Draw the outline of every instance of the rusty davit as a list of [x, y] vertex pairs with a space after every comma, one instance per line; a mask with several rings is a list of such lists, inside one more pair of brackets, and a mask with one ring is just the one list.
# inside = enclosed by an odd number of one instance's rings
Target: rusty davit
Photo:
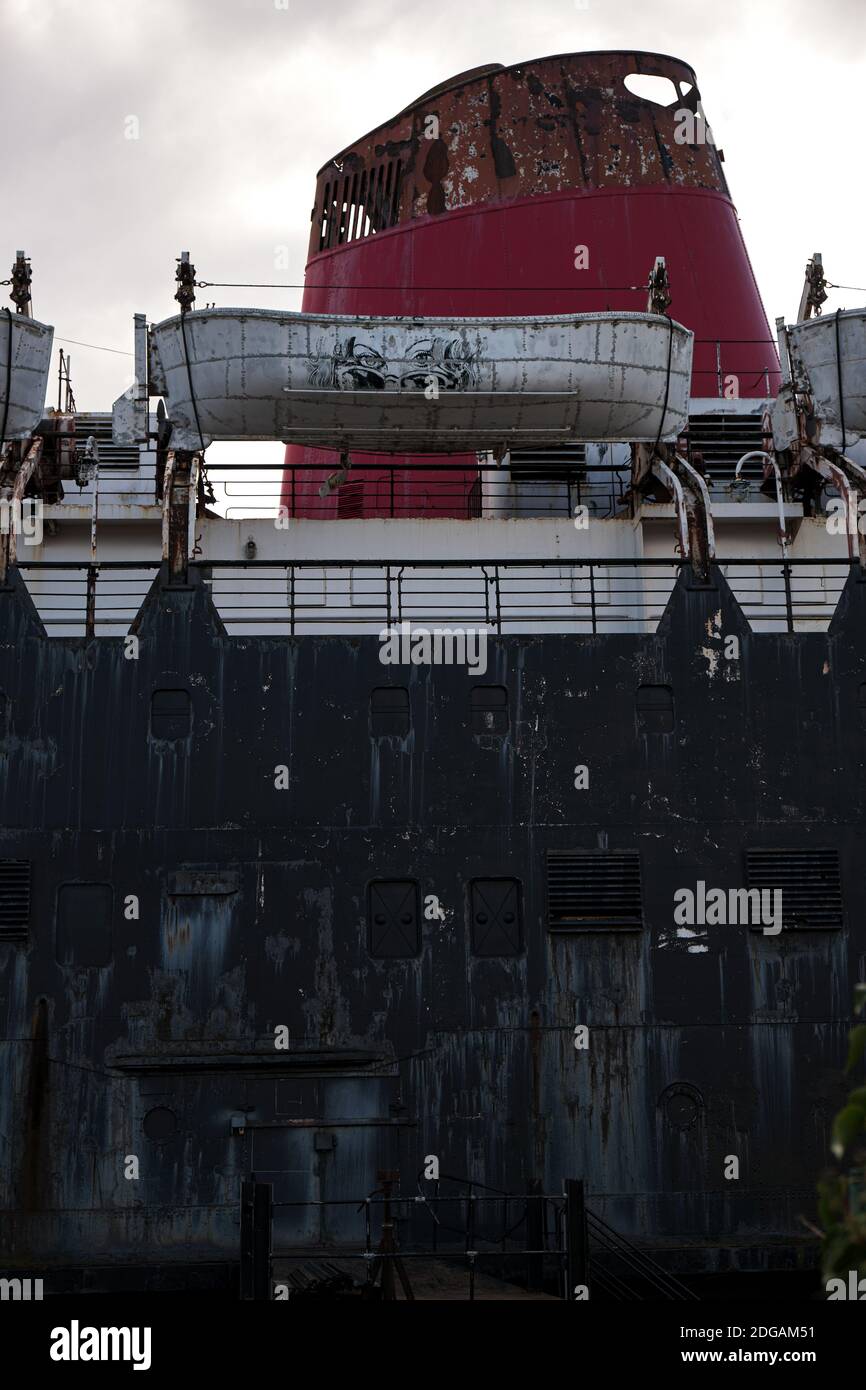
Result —
[[[866, 308], [830, 310], [821, 255], [808, 259], [798, 314], [767, 322], [692, 68], [662, 54], [573, 53], [459, 74], [335, 155], [316, 176], [302, 311], [196, 304], [222, 286], [184, 250], [177, 260], [175, 317], [134, 316], [132, 384], [101, 412], [78, 410], [65, 356], [54, 402], [50, 327], [32, 318], [30, 260], [13, 252], [10, 307], [0, 313], [0, 1273], [60, 1288], [217, 1288], [249, 1298], [424, 1299], [453, 1276], [468, 1297], [695, 1298], [720, 1274], [808, 1275], [817, 1269], [815, 1180], [828, 1159], [852, 996], [866, 957], [862, 762], [866, 721]], [[212, 444], [282, 443], [276, 470], [243, 448], [219, 466]]]

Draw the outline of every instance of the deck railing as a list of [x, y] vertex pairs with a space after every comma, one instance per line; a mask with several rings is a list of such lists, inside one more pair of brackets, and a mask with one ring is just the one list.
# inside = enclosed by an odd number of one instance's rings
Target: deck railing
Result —
[[492, 1273], [532, 1292], [541, 1290], [567, 1301], [585, 1301], [594, 1290], [615, 1301], [666, 1300], [696, 1301], [697, 1295], [650, 1254], [622, 1236], [587, 1208], [583, 1181], [566, 1179], [559, 1194], [544, 1193], [540, 1181], [528, 1181], [524, 1194], [507, 1193], [467, 1178], [445, 1176], [429, 1182], [418, 1180], [416, 1193], [400, 1193], [398, 1173], [381, 1171], [377, 1190], [356, 1198], [274, 1200], [273, 1183], [247, 1179], [241, 1183], [240, 1236], [240, 1297], [247, 1300], [280, 1300], [337, 1293], [379, 1299], [396, 1299], [399, 1284], [404, 1299], [414, 1299], [413, 1267], [447, 1264], [465, 1275], [465, 1299], [475, 1302], [478, 1273]]
[[[195, 560], [190, 569], [200, 572], [227, 630], [234, 635], [372, 635], [391, 625], [484, 628], [491, 636], [551, 632], [581, 634], [654, 631], [667, 603], [682, 561], [676, 558], [507, 559], [366, 561], [331, 558], [311, 560]], [[90, 563], [83, 561], [26, 561], [19, 567], [49, 635], [125, 635], [159, 569], [159, 561], [131, 560]], [[852, 564], [844, 559], [765, 560], [731, 557], [718, 562], [754, 631], [826, 631]]]

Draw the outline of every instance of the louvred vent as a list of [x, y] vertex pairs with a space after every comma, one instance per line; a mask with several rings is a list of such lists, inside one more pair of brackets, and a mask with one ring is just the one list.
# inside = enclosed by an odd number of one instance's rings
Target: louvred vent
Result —
[[535, 482], [574, 483], [585, 476], [586, 447], [583, 443], [533, 449], [512, 450], [509, 456], [511, 482]]
[[550, 852], [547, 859], [548, 929], [554, 931], [613, 929], [640, 929], [643, 924], [641, 893], [640, 859], [638, 852]]
[[778, 849], [755, 848], [746, 851], [747, 887], [752, 889], [782, 890], [782, 930], [803, 929], [840, 929], [843, 925], [842, 893], [838, 851], [834, 848], [805, 847]]
[[0, 941], [25, 938], [28, 932], [30, 915], [31, 865], [29, 861], [6, 859], [0, 861]]

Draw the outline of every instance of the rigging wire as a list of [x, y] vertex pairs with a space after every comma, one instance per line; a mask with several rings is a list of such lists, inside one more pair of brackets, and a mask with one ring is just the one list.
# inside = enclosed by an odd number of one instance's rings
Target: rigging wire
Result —
[[131, 352], [112, 348], [106, 346], [87, 343], [62, 337], [56, 337], [55, 341], [68, 343], [84, 347], [130, 357], [135, 355]]
[[835, 316], [835, 343], [838, 395], [841, 425], [842, 441], [841, 451], [844, 456], [846, 449], [846, 434], [842, 375], [842, 366], [840, 344], [840, 323], [841, 309], [837, 309]]
[[195, 288], [247, 288], [268, 289], [277, 288], [338, 290], [349, 289], [411, 291], [464, 290], [468, 289], [495, 292], [514, 291], [537, 292], [588, 292], [601, 293], [611, 291], [636, 291], [646, 292], [646, 285], [612, 286], [540, 286], [518, 285], [461, 286], [453, 285], [416, 285], [402, 286], [392, 283], [383, 285], [367, 284], [314, 285], [307, 282], [213, 282], [195, 280]]
[[[459, 285], [414, 285], [343, 283], [336, 285], [317, 285], [306, 282], [219, 282], [203, 280], [195, 280], [195, 288], [257, 288], [268, 289], [277, 288], [337, 290], [360, 289], [385, 290], [422, 290], [426, 291], [471, 289], [483, 291], [556, 292], [592, 293], [615, 292], [646, 292], [646, 285], [594, 285], [590, 286], [566, 285], [479, 285], [475, 286]], [[829, 288], [838, 288], [866, 293], [866, 287], [862, 287], [826, 282]]]
[[[394, 285], [364, 285], [346, 284], [335, 286], [324, 286], [311, 285], [306, 282], [222, 282], [194, 281], [197, 288], [229, 288], [339, 290], [355, 289], [370, 290], [419, 290], [428, 291], [462, 290], [470, 287], [465, 286], [427, 285], [398, 286]], [[515, 291], [537, 292], [634, 292], [646, 290], [644, 286], [476, 286], [470, 288], [495, 292]], [[775, 344], [775, 338], [696, 338], [695, 343], [744, 344]], [[68, 338], [57, 335], [55, 341], [134, 358], [134, 353], [128, 351]], [[827, 282], [829, 288], [837, 288], [866, 293], [866, 287], [843, 285]], [[11, 280], [0, 280], [0, 285], [11, 284]]]
[[7, 317], [7, 352], [6, 375], [4, 409], [2, 427], [0, 427], [0, 453], [5, 445], [5, 440], [11, 391], [12, 341], [12, 315], [8, 307], [4, 306]]

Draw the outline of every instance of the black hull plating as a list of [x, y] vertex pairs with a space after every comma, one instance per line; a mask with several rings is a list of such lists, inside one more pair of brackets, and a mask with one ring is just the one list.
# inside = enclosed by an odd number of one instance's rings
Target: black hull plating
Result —
[[[228, 638], [200, 582], [183, 591], [154, 585], [136, 624], [140, 656], [128, 660], [122, 640], [47, 640], [20, 579], [0, 596], [0, 685], [8, 698], [2, 776], [2, 858], [33, 863], [28, 939], [0, 943], [2, 1260], [6, 1268], [210, 1262], [238, 1257], [238, 1181], [253, 1169], [284, 1200], [358, 1199], [374, 1187], [377, 1166], [398, 1167], [409, 1193], [429, 1154], [448, 1172], [519, 1193], [532, 1178], [557, 1191], [564, 1177], [584, 1177], [590, 1206], [624, 1234], [679, 1255], [683, 1266], [763, 1268], [801, 1258], [838, 1099], [853, 980], [864, 977], [866, 901], [863, 878], [864, 737], [859, 709], [866, 587], [852, 572], [829, 634], [753, 635], [720, 574], [710, 589], [693, 589], [682, 575], [655, 636], [492, 638], [486, 683], [508, 689], [508, 734], [473, 734], [466, 669], [382, 667], [375, 637]], [[740, 886], [746, 847], [839, 846], [844, 909], [841, 929], [765, 936], [744, 926], [710, 926], [703, 952], [673, 929], [673, 891], [696, 883]], [[553, 934], [546, 928], [545, 853], [552, 850], [639, 850], [644, 928]], [[522, 944], [514, 955], [473, 954], [468, 902], [472, 880], [518, 879], [522, 896]], [[378, 879], [418, 882], [420, 953], [405, 959], [370, 954], [368, 885]], [[353, 1239], [348, 1207], [283, 1211], [276, 1242], [297, 1245]], [[74, 916], [58, 921], [58, 890], [73, 883], [111, 885], [109, 940]], [[390, 683], [409, 687], [412, 730], [404, 737], [371, 734], [370, 691]], [[153, 691], [182, 689], [192, 697], [189, 737], [155, 738], [150, 728]], [[671, 687], [676, 725], [669, 734], [640, 733], [634, 706], [638, 686]], [[725, 660], [722, 638], [739, 636], [740, 661]], [[107, 965], [60, 964], [103, 951]], [[726, 1156], [739, 1156], [740, 1179], [724, 1178]], [[577, 764], [589, 767], [589, 788], [574, 788]], [[588, 1049], [573, 1046], [578, 1024], [589, 1025]], [[289, 1028], [288, 1051], [273, 1045], [278, 1026]], [[278, 765], [289, 768], [289, 789], [274, 786]]]

